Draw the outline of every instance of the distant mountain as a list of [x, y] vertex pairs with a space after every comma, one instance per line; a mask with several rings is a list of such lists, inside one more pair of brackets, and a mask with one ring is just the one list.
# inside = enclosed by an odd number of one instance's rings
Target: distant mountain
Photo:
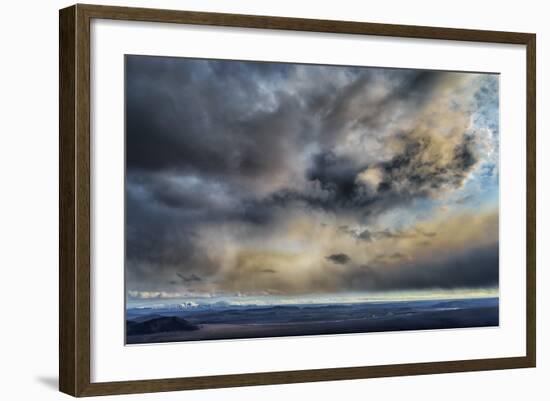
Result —
[[227, 307], [232, 305], [228, 302], [223, 300], [220, 300], [210, 304], [210, 306], [215, 307]]
[[198, 303], [193, 301], [189, 301], [181, 303], [172, 303], [168, 304], [164, 303], [160, 304], [154, 304], [146, 306], [131, 307], [127, 310], [144, 311], [163, 311], [186, 310], [194, 310], [214, 308], [239, 307], [250, 307], [256, 305], [249, 304], [245, 305], [237, 304], [233, 304], [223, 300], [211, 303]]
[[199, 330], [198, 326], [182, 318], [174, 316], [167, 317], [161, 316], [156, 316], [144, 321], [126, 321], [126, 335], [138, 335], [151, 334], [163, 332], [184, 331], [188, 331]]
[[196, 308], [201, 306], [197, 303], [192, 301], [189, 301], [189, 302], [169, 304], [155, 304], [147, 306], [140, 306], [132, 308], [130, 309], [145, 310], [169, 309], [181, 309]]

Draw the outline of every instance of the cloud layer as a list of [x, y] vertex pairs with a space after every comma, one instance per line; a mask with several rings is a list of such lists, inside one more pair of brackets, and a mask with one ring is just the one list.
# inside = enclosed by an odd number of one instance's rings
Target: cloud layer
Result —
[[126, 186], [126, 285], [131, 294], [172, 293], [211, 296], [222, 294], [291, 294], [496, 287], [498, 283], [498, 84], [497, 75], [374, 68], [305, 65], [138, 56], [126, 56], [127, 179]]

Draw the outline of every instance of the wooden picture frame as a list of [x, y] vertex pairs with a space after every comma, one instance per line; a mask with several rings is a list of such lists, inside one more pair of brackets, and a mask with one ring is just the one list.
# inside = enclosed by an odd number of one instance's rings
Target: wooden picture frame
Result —
[[[534, 367], [536, 359], [535, 196], [535, 131], [536, 111], [535, 106], [536, 34], [351, 22], [244, 15], [86, 5], [79, 4], [60, 10], [59, 23], [60, 35], [59, 106], [60, 138], [60, 183], [59, 222], [60, 226], [59, 361], [59, 391], [75, 396], [87, 396], [243, 386], [412, 375]], [[526, 356], [513, 357], [358, 367], [354, 367], [209, 376], [92, 383], [90, 379], [91, 345], [90, 322], [90, 79], [90, 20], [101, 19], [156, 22], [250, 28], [264, 28], [282, 30], [384, 36], [410, 38], [484, 42], [526, 45], [527, 95], [527, 118], [526, 122], [527, 160], [526, 295]]]

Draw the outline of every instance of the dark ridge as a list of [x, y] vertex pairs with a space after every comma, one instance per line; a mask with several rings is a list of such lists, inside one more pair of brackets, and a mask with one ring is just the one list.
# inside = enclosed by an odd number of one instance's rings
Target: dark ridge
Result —
[[163, 332], [186, 331], [192, 331], [200, 329], [197, 325], [193, 324], [182, 318], [173, 316], [169, 317], [157, 317], [144, 321], [139, 322], [133, 321], [126, 321], [126, 335], [134, 335], [151, 334]]

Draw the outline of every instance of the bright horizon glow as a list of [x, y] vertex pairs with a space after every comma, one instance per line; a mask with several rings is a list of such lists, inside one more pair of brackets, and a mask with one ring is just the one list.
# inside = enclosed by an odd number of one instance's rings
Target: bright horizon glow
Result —
[[485, 289], [467, 289], [424, 291], [396, 291], [380, 293], [349, 293], [294, 295], [251, 295], [235, 294], [215, 295], [211, 294], [195, 295], [187, 295], [176, 293], [149, 293], [143, 298], [128, 297], [126, 308], [157, 307], [185, 304], [211, 305], [221, 301], [233, 306], [271, 305], [324, 304], [342, 304], [372, 302], [381, 302], [400, 301], [469, 299], [499, 297], [499, 288], [487, 288]]

